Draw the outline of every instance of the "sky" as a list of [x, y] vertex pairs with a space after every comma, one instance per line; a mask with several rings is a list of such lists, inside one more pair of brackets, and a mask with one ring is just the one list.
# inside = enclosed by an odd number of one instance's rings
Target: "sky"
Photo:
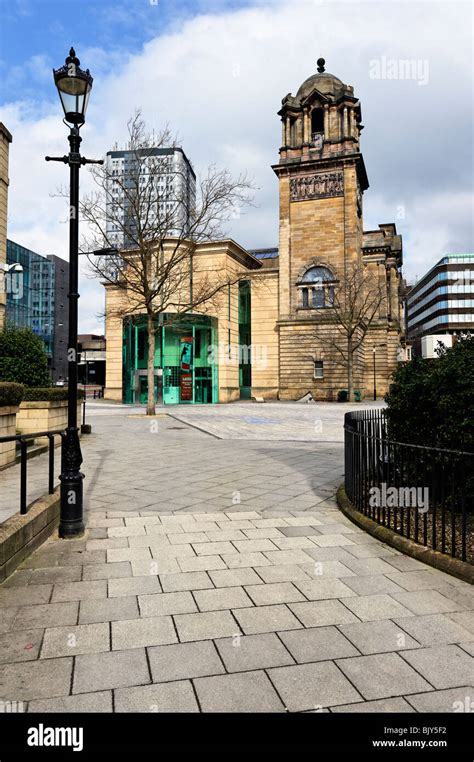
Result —
[[[228, 168], [235, 176], [245, 171], [255, 183], [254, 205], [228, 224], [228, 235], [247, 248], [278, 245], [278, 187], [271, 165], [277, 163], [281, 137], [279, 110], [282, 98], [316, 71], [318, 57], [325, 57], [327, 70], [352, 86], [360, 99], [364, 128], [360, 141], [370, 185], [364, 196], [364, 229], [376, 229], [380, 223], [395, 222], [404, 242], [404, 275], [410, 283], [424, 274], [443, 254], [473, 251], [473, 6], [471, 2], [289, 0], [0, 0], [0, 119], [11, 132], [8, 238], [40, 253], [68, 257], [67, 205], [57, 191], [69, 181], [65, 165], [44, 162], [44, 155], [63, 155], [67, 150], [67, 132], [51, 71], [62, 65], [71, 45], [95, 78], [80, 149], [87, 158], [101, 158], [116, 144], [124, 147], [127, 121], [138, 107], [151, 131], [170, 125], [199, 176], [211, 165]], [[99, 282], [87, 276], [84, 262], [80, 282], [80, 333], [103, 333], [104, 291]], [[87, 169], [81, 169], [81, 190], [87, 192], [92, 183]]]

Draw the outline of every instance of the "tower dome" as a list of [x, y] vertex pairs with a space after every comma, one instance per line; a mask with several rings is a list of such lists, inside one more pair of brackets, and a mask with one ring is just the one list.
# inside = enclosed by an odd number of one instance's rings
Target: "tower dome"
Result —
[[306, 97], [310, 95], [313, 90], [316, 89], [323, 94], [335, 96], [339, 94], [345, 87], [344, 83], [339, 79], [330, 73], [325, 71], [325, 59], [319, 58], [317, 62], [318, 66], [317, 72], [306, 79], [299, 88], [296, 95], [296, 100], [302, 102]]

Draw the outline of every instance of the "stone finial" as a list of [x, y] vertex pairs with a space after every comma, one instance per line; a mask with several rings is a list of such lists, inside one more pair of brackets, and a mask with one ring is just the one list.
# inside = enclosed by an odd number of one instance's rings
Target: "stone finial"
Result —
[[324, 58], [320, 58], [317, 60], [318, 70], [317, 68], [318, 73], [324, 73], [325, 71], [325, 60]]

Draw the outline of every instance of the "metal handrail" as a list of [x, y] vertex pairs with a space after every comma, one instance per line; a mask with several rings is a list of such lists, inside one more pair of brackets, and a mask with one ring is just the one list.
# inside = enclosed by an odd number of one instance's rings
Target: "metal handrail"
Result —
[[49, 441], [48, 476], [48, 494], [54, 494], [54, 454], [55, 444], [54, 440], [55, 436], [61, 436], [61, 447], [64, 442], [65, 432], [63, 428], [42, 432], [36, 432], [0, 437], [0, 444], [14, 441], [20, 443], [20, 514], [25, 516], [29, 507], [27, 504], [27, 466], [28, 456], [27, 445], [29, 440], [33, 440], [42, 437], [47, 437]]

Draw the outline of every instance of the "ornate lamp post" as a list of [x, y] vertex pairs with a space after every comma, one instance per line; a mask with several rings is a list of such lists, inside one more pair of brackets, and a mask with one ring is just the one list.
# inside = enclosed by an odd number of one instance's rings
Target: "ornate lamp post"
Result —
[[72, 47], [63, 67], [53, 70], [54, 81], [58, 91], [65, 116], [63, 121], [71, 129], [68, 138], [70, 147], [69, 154], [61, 157], [46, 157], [46, 161], [59, 161], [69, 165], [70, 173], [69, 262], [70, 266], [69, 289], [68, 384], [68, 421], [63, 448], [60, 482], [61, 508], [59, 534], [61, 538], [76, 538], [84, 533], [83, 512], [83, 475], [80, 470], [82, 459], [77, 422], [77, 364], [78, 304], [78, 243], [79, 201], [79, 170], [82, 165], [103, 162], [86, 159], [80, 155], [80, 144], [82, 139], [79, 134], [79, 129], [85, 122], [85, 116], [93, 81], [89, 70], [83, 71]]

